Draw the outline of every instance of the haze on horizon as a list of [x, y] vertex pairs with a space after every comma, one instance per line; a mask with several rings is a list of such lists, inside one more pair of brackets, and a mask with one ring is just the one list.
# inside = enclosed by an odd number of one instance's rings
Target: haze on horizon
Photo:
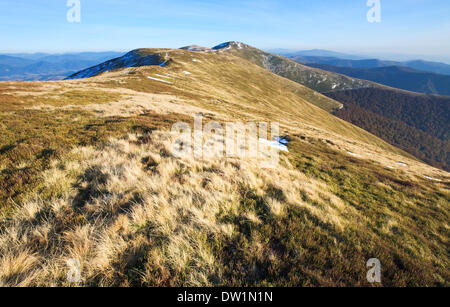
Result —
[[44, 52], [53, 53], [108, 50], [125, 51], [142, 47], [166, 47], [177, 48], [185, 45], [196, 44], [210, 47], [225, 41], [236, 40], [264, 49], [289, 49], [293, 50], [324, 49], [348, 53], [402, 59], [421, 58], [450, 62], [450, 19], [450, 3], [445, 0], [381, 0], [381, 22], [370, 23], [367, 19], [367, 0], [350, 0], [343, 3], [332, 0], [315, 1], [311, 0], [239, 0], [221, 1], [213, 0], [123, 1], [81, 0], [81, 22], [70, 23], [67, 18], [67, 0], [0, 0], [0, 30], [3, 34], [0, 38], [0, 53], [25, 53]]

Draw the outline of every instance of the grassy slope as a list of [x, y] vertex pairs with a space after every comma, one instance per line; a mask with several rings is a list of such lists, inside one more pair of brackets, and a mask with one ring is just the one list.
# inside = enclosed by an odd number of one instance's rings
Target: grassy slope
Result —
[[[334, 117], [308, 102], [327, 101], [324, 97], [298, 84], [276, 76], [239, 58], [231, 56], [173, 51], [169, 67], [142, 67], [110, 72], [88, 80], [51, 83], [3, 83], [0, 97], [2, 109], [1, 169], [2, 183], [7, 185], [2, 196], [2, 212], [4, 216], [0, 221], [0, 285], [66, 285], [67, 259], [75, 258], [81, 261], [83, 285], [292, 285], [367, 285], [365, 261], [377, 256], [383, 264], [383, 285], [448, 285], [448, 233], [449, 173], [430, 168], [366, 132]], [[167, 130], [178, 120], [190, 121], [199, 108], [207, 117], [217, 120], [278, 120], [291, 140], [290, 153], [283, 154], [281, 168], [274, 170], [261, 170], [253, 160], [240, 159], [195, 161], [191, 159], [177, 159], [170, 154], [171, 136], [154, 130]], [[129, 95], [142, 98], [136, 105], [155, 98], [155, 103], [130, 116], [113, 88]], [[50, 108], [28, 108], [48, 103], [48, 94], [71, 92], [76, 87], [78, 93]], [[117, 116], [92, 112], [89, 101], [117, 110]], [[147, 79], [163, 73], [171, 74], [170, 84]], [[392, 170], [385, 168], [397, 161], [405, 162], [409, 166]], [[425, 180], [424, 175], [442, 179], [442, 183]], [[162, 102], [161, 95], [170, 95], [171, 101]], [[359, 158], [349, 156], [348, 151], [358, 154]], [[156, 113], [157, 106], [168, 112]]]
[[[303, 65], [284, 57], [268, 53], [253, 47], [242, 44], [240, 49], [235, 43], [231, 43], [231, 48], [225, 48], [220, 50], [220, 52], [228, 53], [245, 59], [276, 74], [286, 78], [322, 93], [340, 90], [347, 90], [351, 89], [371, 87], [376, 86], [372, 82], [348, 77], [343, 75]], [[335, 107], [339, 108], [339, 104]]]
[[[109, 74], [105, 75], [107, 82], [112, 82], [109, 86], [124, 86], [130, 89], [147, 92], [158, 93], [170, 93], [186, 99], [193, 100], [196, 105], [223, 114], [233, 114], [233, 119], [267, 119], [276, 120], [283, 124], [293, 122], [295, 126], [308, 126], [332, 133], [354, 140], [374, 145], [398, 154], [406, 154], [366, 132], [335, 117], [320, 109], [327, 105], [340, 105], [333, 100], [297, 83], [267, 72], [265, 69], [252, 65], [247, 61], [238, 57], [222, 54], [191, 53], [185, 51], [177, 50], [172, 52], [173, 58], [170, 69], [182, 77], [171, 80], [174, 84], [170, 85], [149, 80], [145, 77], [166, 72], [164, 68], [156, 67], [145, 69], [134, 69], [122, 81], [110, 81]], [[153, 49], [140, 51], [152, 53]], [[184, 75], [186, 70], [192, 75]], [[193, 62], [194, 57], [199, 62]]]
[[[337, 71], [330, 70], [330, 72], [299, 64], [289, 59], [271, 54], [241, 43], [241, 48], [235, 43], [231, 43], [231, 48], [224, 48], [221, 52], [229, 53], [246, 59], [279, 75], [318, 91], [346, 106], [346, 110], [337, 105], [333, 107], [320, 105], [324, 109], [334, 113], [339, 117], [378, 136], [393, 145], [399, 147], [418, 158], [434, 166], [448, 170], [448, 136], [444, 135], [447, 131], [445, 115], [449, 114], [446, 102], [444, 97], [425, 96], [417, 93], [400, 90], [368, 81], [355, 79], [342, 75]], [[426, 137], [428, 133], [432, 138]]]

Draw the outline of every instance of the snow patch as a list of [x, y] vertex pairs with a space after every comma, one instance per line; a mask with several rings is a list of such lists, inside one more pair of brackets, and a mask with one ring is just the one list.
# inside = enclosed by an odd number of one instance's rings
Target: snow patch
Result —
[[275, 149], [286, 152], [290, 152], [289, 151], [286, 145], [280, 144], [279, 142], [275, 141], [268, 141], [267, 139], [259, 138], [259, 142], [263, 144], [267, 145]]
[[149, 76], [146, 78], [153, 80], [169, 84], [173, 84], [173, 83], [168, 81], [156, 78]]
[[424, 176], [425, 178], [429, 180], [438, 182], [442, 182], [442, 180], [430, 177], [431, 176]]
[[163, 75], [159, 74], [155, 74], [155, 76], [163, 78], [169, 79], [173, 78], [170, 76], [165, 74]]
[[347, 155], [348, 154], [355, 157], [362, 157], [360, 155], [349, 151], [347, 151]]

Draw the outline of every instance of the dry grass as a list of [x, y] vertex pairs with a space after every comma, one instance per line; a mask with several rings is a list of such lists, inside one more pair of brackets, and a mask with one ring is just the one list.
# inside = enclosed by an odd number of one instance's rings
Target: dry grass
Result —
[[[298, 223], [308, 225], [315, 235], [294, 230], [286, 236], [305, 236], [305, 240], [318, 240], [313, 237], [326, 231], [338, 245], [343, 244], [348, 248], [349, 234], [371, 227], [371, 222], [360, 209], [350, 205], [333, 191], [334, 186], [299, 172], [286, 155], [282, 157], [284, 167], [273, 169], [261, 169], [257, 161], [246, 159], [213, 159], [199, 160], [174, 158], [171, 153], [174, 136], [166, 132], [155, 132], [150, 135], [130, 135], [122, 139], [111, 139], [102, 147], [77, 147], [62, 159], [53, 161], [50, 168], [41, 174], [48, 197], [43, 199], [41, 193], [32, 200], [19, 206], [14, 214], [1, 220], [0, 251], [0, 283], [7, 286], [24, 286], [75, 285], [67, 282], [68, 260], [75, 259], [80, 262], [82, 273], [82, 285], [109, 286], [145, 285], [150, 286], [206, 286], [217, 285], [258, 284], [266, 279], [254, 272], [240, 280], [238, 274], [225, 264], [235, 256], [229, 255], [228, 244], [235, 245], [233, 253], [242, 252], [239, 261], [245, 263], [251, 257], [272, 259], [276, 266], [282, 260], [281, 247], [272, 246], [278, 228], [272, 224], [295, 220], [293, 212], [304, 212], [306, 219]], [[393, 236], [392, 229], [402, 229], [403, 221], [390, 211], [390, 217], [380, 229], [386, 236]], [[338, 282], [331, 277], [322, 280], [317, 273], [310, 272], [309, 279], [319, 284], [339, 285], [350, 280]], [[308, 246], [307, 241], [295, 247], [318, 257], [327, 257], [320, 251]], [[308, 271], [308, 263], [292, 264], [291, 270]], [[437, 261], [428, 248], [419, 251]], [[353, 282], [364, 284], [362, 272]], [[295, 279], [287, 281], [280, 277], [279, 284], [292, 283]], [[402, 248], [415, 249], [417, 242], [412, 243]], [[324, 242], [320, 243], [323, 249], [329, 244]], [[241, 243], [242, 238], [247, 238], [248, 243]], [[376, 236], [372, 238], [376, 242], [381, 239]]]
[[[296, 171], [282, 168], [274, 170], [261, 170], [256, 162], [246, 160], [218, 160], [196, 161], [190, 159], [180, 160], [173, 157], [170, 153], [173, 137], [167, 133], [157, 132], [151, 138], [131, 135], [126, 139], [113, 139], [103, 148], [84, 147], [76, 148], [62, 161], [54, 161], [50, 169], [42, 174], [46, 189], [53, 191], [50, 195], [58, 195], [46, 200], [37, 198], [22, 205], [15, 214], [2, 221], [0, 248], [2, 280], [4, 285], [67, 285], [65, 278], [68, 268], [66, 264], [68, 259], [78, 259], [81, 264], [84, 285], [94, 284], [103, 286], [135, 284], [176, 285], [200, 286], [224, 283], [221, 268], [213, 251], [205, 242], [205, 237], [232, 236], [235, 232], [233, 224], [220, 222], [217, 217], [222, 212], [236, 212], [240, 211], [241, 187], [246, 186], [266, 200], [273, 215], [280, 216], [286, 214], [286, 202], [308, 209], [320, 220], [341, 230], [345, 223], [340, 219], [345, 212], [340, 200], [326, 191], [326, 187]], [[320, 201], [326, 199], [335, 204], [335, 208], [315, 208], [300, 199], [301, 193], [308, 193], [312, 199]], [[261, 223], [260, 216], [249, 210], [245, 215], [250, 222]], [[131, 266], [136, 272], [129, 272], [134, 277], [122, 276]], [[276, 193], [266, 193], [271, 189], [286, 196], [280, 200]]]
[[[448, 285], [448, 209], [449, 202], [448, 173], [429, 167], [368, 133], [334, 117], [310, 103], [324, 104], [323, 97], [300, 85], [272, 74], [239, 58], [227, 55], [169, 51], [173, 60], [169, 66], [132, 68], [106, 73], [88, 80], [41, 83], [8, 82], [0, 84], [0, 173], [2, 177], [0, 235], [0, 286], [73, 285], [67, 281], [68, 260], [75, 259], [81, 263], [83, 286], [202, 286], [206, 285], [255, 286], [367, 285], [365, 261], [375, 256], [383, 262], [383, 285]], [[229, 121], [280, 121], [282, 133], [291, 139], [289, 154], [283, 155], [279, 169], [261, 169], [254, 159], [176, 159], [170, 152], [173, 136], [166, 132], [177, 120], [192, 122], [192, 115], [199, 112], [209, 119]], [[169, 73], [172, 85], [146, 78]], [[443, 180], [436, 183], [425, 179], [425, 175]], [[98, 101], [98, 91], [105, 93], [107, 99]], [[92, 92], [92, 101], [84, 95]]]

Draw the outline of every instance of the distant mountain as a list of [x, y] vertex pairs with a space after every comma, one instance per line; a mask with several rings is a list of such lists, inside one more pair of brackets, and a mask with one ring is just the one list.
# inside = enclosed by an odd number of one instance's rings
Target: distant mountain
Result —
[[442, 74], [450, 75], [450, 65], [448, 64], [436, 62], [433, 62], [418, 60], [414, 61], [403, 62], [404, 66], [410, 67], [416, 69], [426, 71]]
[[35, 61], [17, 57], [5, 55], [0, 55], [0, 65], [3, 65], [9, 67], [23, 67], [31, 64]]
[[272, 52], [283, 56], [292, 58], [295, 57], [331, 57], [345, 59], [359, 60], [365, 58], [360, 56], [331, 51], [327, 50], [317, 49], [298, 51], [292, 51], [280, 49], [276, 50], [272, 50]]
[[17, 57], [30, 60], [38, 60], [43, 57], [53, 55], [49, 53], [8, 53], [3, 55]]
[[342, 58], [335, 56], [318, 56], [296, 55], [288, 55], [289, 58], [301, 64], [321, 64], [341, 67], [354, 68], [376, 68], [394, 66], [401, 66], [423, 71], [440, 74], [450, 75], [450, 65], [443, 63], [435, 62], [431, 62], [420, 60], [403, 62], [374, 59], [362, 59], [356, 60], [348, 58]]
[[450, 97], [419, 94], [387, 88], [368, 88], [326, 93], [327, 96], [344, 104], [344, 108], [336, 111], [335, 115], [360, 127], [378, 136], [388, 142], [435, 166], [450, 170]]
[[364, 68], [360, 68], [340, 67], [323, 64], [308, 64], [308, 66], [330, 71], [352, 77], [371, 81], [397, 88], [420, 93], [444, 95], [450, 95], [450, 76], [437, 74], [413, 69], [407, 67], [395, 66], [372, 68], [368, 69]]
[[0, 55], [0, 81], [9, 81], [16, 80], [31, 81], [38, 80], [42, 81], [51, 80], [59, 80], [63, 79], [69, 75], [88, 67], [115, 57], [121, 56], [123, 53], [113, 52], [85, 52], [81, 53], [61, 54], [54, 55], [41, 53], [39, 54], [18, 54], [15, 56], [9, 55]]

